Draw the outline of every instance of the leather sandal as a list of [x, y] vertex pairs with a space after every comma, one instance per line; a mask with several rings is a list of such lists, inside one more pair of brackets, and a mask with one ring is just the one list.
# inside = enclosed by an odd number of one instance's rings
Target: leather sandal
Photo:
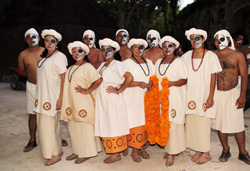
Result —
[[32, 150], [33, 148], [37, 147], [37, 145], [36, 140], [32, 141], [29, 140], [28, 144], [25, 146], [23, 152], [28, 152]]
[[238, 159], [248, 164], [250, 164], [250, 157], [248, 151], [247, 154], [239, 153]]
[[224, 151], [223, 149], [221, 156], [219, 157], [219, 161], [222, 162], [227, 162], [230, 157], [231, 157], [230, 149], [229, 147], [227, 151]]

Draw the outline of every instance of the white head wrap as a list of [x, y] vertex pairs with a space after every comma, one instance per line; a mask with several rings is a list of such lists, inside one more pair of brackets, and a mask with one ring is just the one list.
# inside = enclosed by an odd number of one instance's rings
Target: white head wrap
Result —
[[86, 53], [85, 55], [88, 55], [89, 53], [89, 49], [87, 45], [86, 45], [80, 41], [75, 41], [71, 43], [69, 43], [67, 47], [70, 54], [72, 55], [72, 49], [75, 47], [79, 47], [83, 49]]
[[26, 38], [27, 35], [30, 34], [34, 34], [39, 37], [39, 35], [37, 31], [33, 28], [28, 29], [25, 33], [24, 36]]
[[148, 44], [147, 41], [146, 41], [143, 39], [136, 39], [134, 38], [130, 40], [127, 45], [129, 49], [135, 44], [142, 45], [144, 45], [144, 48], [147, 48]]
[[167, 41], [175, 44], [176, 45], [176, 49], [179, 47], [180, 43], [174, 38], [170, 36], [164, 36], [160, 41], [159, 46], [160, 44], [161, 49], [162, 48], [162, 44]]
[[119, 33], [120, 32], [125, 32], [129, 37], [129, 34], [127, 30], [123, 29], [119, 29], [119, 31], [118, 29], [115, 35], [116, 37]]
[[110, 45], [111, 47], [115, 48], [116, 52], [120, 50], [120, 48], [119, 44], [115, 41], [112, 40], [108, 38], [103, 38], [105, 39], [99, 40], [99, 45], [100, 49], [102, 46], [106, 46]]
[[147, 34], [146, 39], [148, 39], [148, 36], [152, 34], [157, 36], [157, 37], [160, 41], [161, 38], [159, 32], [155, 30], [151, 29], [152, 30], [149, 30]]
[[41, 35], [43, 39], [44, 39], [46, 35], [51, 35], [55, 37], [59, 42], [60, 40], [61, 42], [62, 38], [61, 34], [56, 31], [53, 29], [46, 29], [42, 31]]
[[197, 34], [198, 35], [202, 35], [205, 39], [206, 41], [207, 37], [207, 32], [204, 30], [193, 28], [189, 29], [191, 30], [186, 30], [185, 32], [185, 36], [186, 36], [188, 40], [190, 40], [190, 36], [193, 35]]
[[87, 35], [92, 35], [95, 39], [95, 33], [91, 30], [86, 30], [83, 34], [83, 38]]
[[220, 35], [218, 34], [223, 35], [226, 37], [229, 37], [231, 42], [231, 47], [230, 48], [234, 50], [235, 50], [234, 42], [230, 34], [227, 30], [224, 29], [222, 30], [217, 31], [214, 35], [214, 39], [216, 36], [216, 35]]

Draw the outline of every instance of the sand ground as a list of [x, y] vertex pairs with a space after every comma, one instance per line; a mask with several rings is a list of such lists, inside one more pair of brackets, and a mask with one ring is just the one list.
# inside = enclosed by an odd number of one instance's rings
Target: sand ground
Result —
[[[107, 156], [103, 150], [97, 157], [92, 158], [81, 164], [76, 164], [72, 161], [66, 161], [65, 157], [71, 154], [70, 141], [66, 123], [61, 123], [62, 137], [69, 142], [69, 147], [63, 147], [64, 154], [61, 161], [52, 166], [48, 167], [44, 166], [45, 159], [43, 159], [41, 155], [40, 146], [27, 153], [23, 153], [23, 147], [27, 144], [29, 137], [28, 127], [27, 123], [28, 117], [26, 113], [26, 95], [24, 90], [20, 91], [12, 91], [8, 83], [0, 83], [0, 141], [0, 171], [19, 170], [26, 170], [30, 171], [43, 170], [62, 170], [60, 171], [69, 170], [73, 171], [78, 170], [125, 170], [155, 170], [153, 171], [168, 169], [166, 170], [181, 171], [191, 171], [200, 170], [207, 171], [216, 170], [231, 171], [250, 170], [250, 166], [238, 160], [238, 149], [237, 144], [233, 135], [229, 135], [229, 143], [231, 147], [231, 152], [232, 156], [227, 163], [219, 163], [218, 158], [222, 150], [216, 131], [212, 131], [211, 140], [211, 150], [212, 160], [202, 165], [198, 165], [192, 162], [190, 156], [194, 154], [194, 152], [188, 149], [177, 157], [176, 157], [174, 166], [168, 167], [165, 166], [165, 160], [163, 159], [164, 149], [162, 149], [157, 146], [149, 146], [147, 150], [151, 158], [148, 160], [142, 160], [142, 162], [138, 163], [133, 162], [130, 155], [132, 150], [129, 148], [129, 155], [125, 157], [123, 155], [121, 160], [112, 164], [105, 164], [103, 161]], [[246, 147], [250, 152], [250, 132], [249, 128], [246, 128]], [[250, 127], [250, 109], [245, 112], [245, 124]]]

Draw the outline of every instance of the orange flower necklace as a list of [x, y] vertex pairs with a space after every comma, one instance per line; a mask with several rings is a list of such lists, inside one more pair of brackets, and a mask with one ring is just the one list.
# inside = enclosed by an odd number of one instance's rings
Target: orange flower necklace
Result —
[[[155, 75], [150, 77], [150, 81], [154, 82], [153, 83], [153, 87], [152, 85], [151, 91], [145, 93], [144, 99], [146, 123], [145, 128], [147, 132], [148, 136], [148, 142], [149, 140], [150, 144], [154, 144], [156, 143], [161, 146], [165, 146], [167, 143], [169, 135], [169, 130], [170, 126], [169, 119], [169, 102], [168, 97], [170, 93], [168, 86], [169, 81], [167, 77], [164, 77], [161, 82], [162, 88], [159, 92], [159, 86], [158, 84], [159, 80]], [[160, 111], [161, 108], [161, 113]]]

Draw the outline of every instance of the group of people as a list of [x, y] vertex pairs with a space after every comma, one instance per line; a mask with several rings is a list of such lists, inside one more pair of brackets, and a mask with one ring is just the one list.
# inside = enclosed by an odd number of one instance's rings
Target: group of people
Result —
[[[228, 140], [228, 133], [234, 133], [239, 147], [239, 154], [238, 158], [250, 165], [250, 157], [245, 147], [245, 134], [243, 108], [245, 104], [247, 84], [247, 69], [245, 59], [241, 53], [234, 50], [233, 42], [230, 33], [226, 30], [220, 30], [214, 34], [214, 42], [217, 50], [213, 52], [203, 47], [207, 37], [207, 32], [200, 29], [192, 28], [184, 33], [193, 48], [181, 56], [178, 55], [180, 43], [174, 38], [168, 35], [161, 38], [159, 32], [155, 30], [149, 30], [145, 39], [130, 39], [128, 31], [120, 28], [115, 35], [115, 41], [109, 38], [99, 40], [99, 50], [95, 45], [95, 33], [91, 30], [86, 30], [83, 34], [82, 41], [75, 41], [68, 44], [67, 49], [76, 63], [68, 67], [67, 57], [56, 48], [62, 38], [61, 34], [52, 29], [46, 29], [42, 31], [41, 36], [44, 40], [45, 48], [39, 46], [40, 37], [36, 29], [32, 28], [25, 32], [25, 40], [28, 45], [27, 49], [20, 53], [18, 60], [20, 73], [27, 76], [27, 111], [33, 124], [29, 124], [30, 134], [30, 141], [23, 151], [29, 151], [37, 146], [36, 141], [36, 119], [42, 155], [47, 160], [44, 165], [49, 166], [61, 160], [62, 152], [62, 141], [60, 133], [60, 120], [67, 122], [71, 142], [72, 154], [66, 157], [66, 160], [74, 160], [77, 165], [97, 155], [102, 150], [101, 141], [105, 150], [110, 156], [103, 161], [107, 163], [112, 163], [121, 159], [121, 152], [124, 156], [128, 154], [128, 147], [132, 148], [131, 157], [135, 163], [151, 157], [146, 150], [148, 145], [147, 120], [145, 116], [146, 104], [145, 93], [150, 92], [154, 88], [165, 89], [165, 79], [168, 79], [167, 85], [169, 92], [167, 107], [170, 126], [169, 130], [165, 130], [169, 135], [165, 149], [166, 166], [172, 166], [177, 155], [189, 148], [196, 151], [191, 160], [199, 165], [205, 163], [211, 159], [210, 150], [210, 140], [211, 128], [217, 130], [223, 149], [219, 161], [226, 162], [231, 156]], [[155, 84], [152, 80], [153, 76], [160, 80]], [[240, 88], [237, 86], [240, 75]], [[150, 104], [158, 103], [153, 99]], [[161, 101], [166, 98], [156, 99]], [[160, 112], [163, 117], [163, 111]]]

